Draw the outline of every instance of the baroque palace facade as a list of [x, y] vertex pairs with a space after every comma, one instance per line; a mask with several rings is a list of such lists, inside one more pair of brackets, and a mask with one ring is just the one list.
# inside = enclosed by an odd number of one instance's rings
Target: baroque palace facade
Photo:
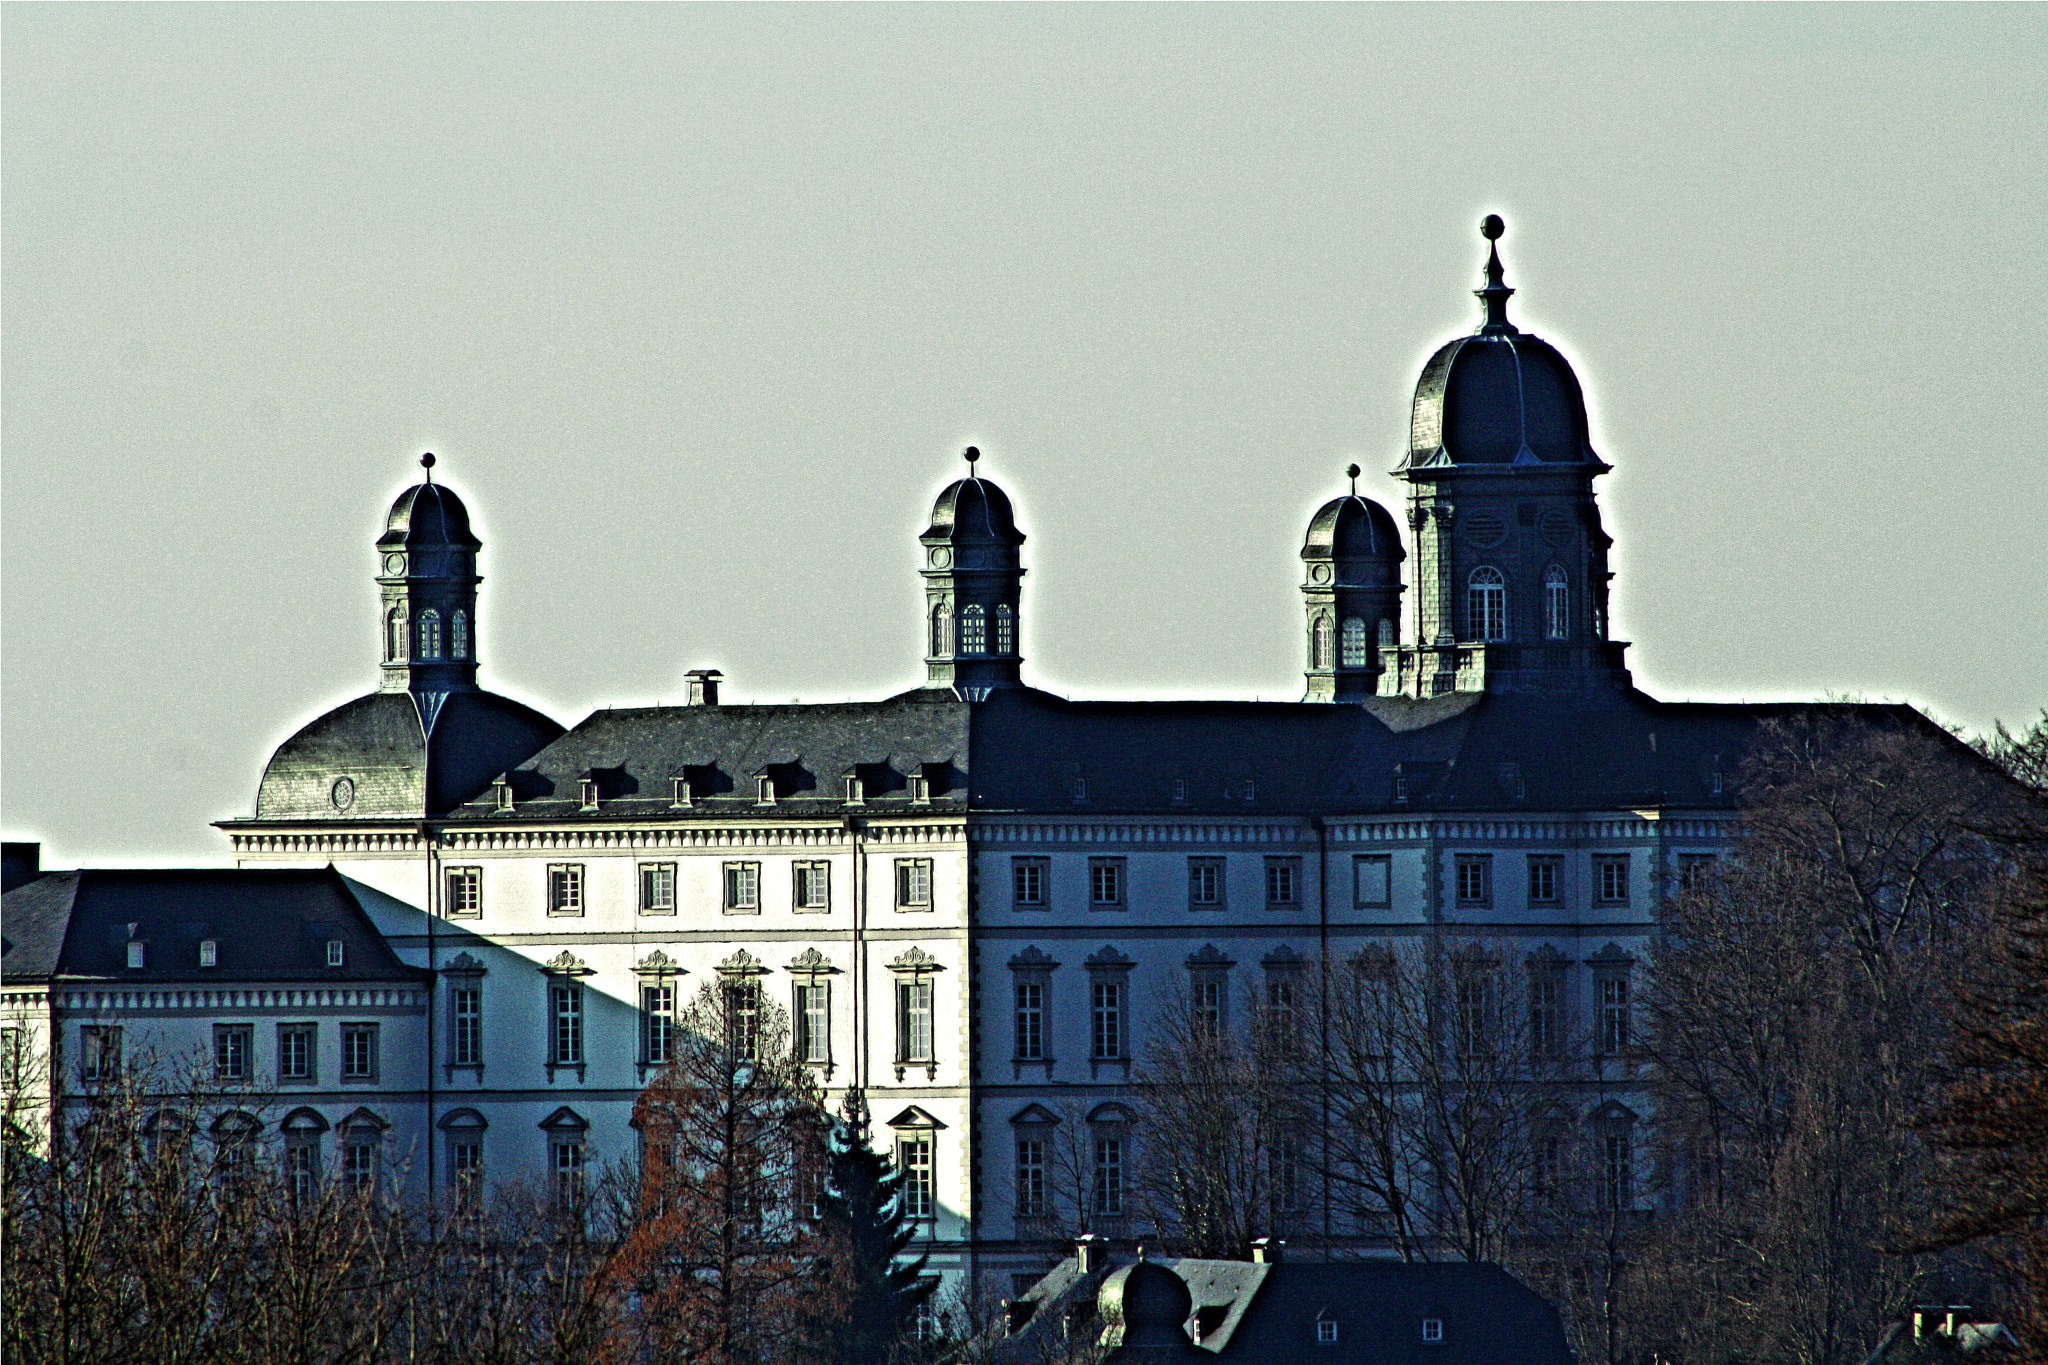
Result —
[[[1158, 1000], [1203, 985], [1221, 1002], [1285, 987], [1309, 965], [1444, 931], [1511, 944], [1533, 995], [1563, 1031], [1591, 1039], [1579, 1125], [1626, 1167], [1632, 1090], [1628, 1012], [1662, 895], [1728, 842], [1735, 768], [1767, 706], [1664, 704], [1635, 689], [1607, 626], [1608, 560], [1582, 392], [1561, 353], [1510, 323], [1497, 251], [1488, 253], [1481, 328], [1440, 348], [1421, 373], [1401, 477], [1411, 488], [1405, 521], [1353, 494], [1318, 510], [1303, 543], [1303, 702], [1073, 702], [1029, 686], [1019, 657], [1023, 537], [1004, 491], [974, 471], [942, 491], [923, 535], [925, 685], [889, 699], [847, 704], [723, 705], [716, 672], [693, 673], [687, 706], [599, 710], [570, 729], [478, 686], [477, 541], [460, 498], [429, 476], [397, 499], [377, 545], [382, 641], [379, 689], [315, 720], [275, 751], [250, 817], [222, 823], [239, 868], [271, 871], [271, 896], [337, 904], [209, 918], [200, 885], [159, 916], [87, 873], [46, 875], [8, 896], [10, 920], [40, 924], [40, 961], [8, 966], [10, 1008], [56, 1034], [60, 1093], [114, 1024], [205, 1047], [236, 1029], [247, 1074], [275, 1087], [304, 1164], [396, 1161], [422, 1190], [474, 1171], [550, 1178], [634, 1154], [633, 1099], [666, 1054], [675, 1017], [702, 982], [754, 981], [791, 1016], [793, 1045], [834, 1097], [856, 1086], [909, 1177], [934, 1271], [1008, 1286], [1048, 1263], [1041, 1220], [1053, 1149], [1076, 1152], [1095, 1230], [1137, 1232], [1127, 1188], [1147, 1142], [1130, 1091]], [[202, 966], [201, 937], [289, 924], [292, 950], [217, 947]]]

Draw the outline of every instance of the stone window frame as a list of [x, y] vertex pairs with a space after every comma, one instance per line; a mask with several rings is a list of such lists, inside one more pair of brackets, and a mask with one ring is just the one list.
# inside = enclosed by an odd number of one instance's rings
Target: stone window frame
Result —
[[[1392, 904], [1392, 855], [1383, 853], [1352, 854], [1352, 907], [1359, 909], [1389, 909]], [[1378, 868], [1377, 879], [1381, 893], [1376, 899], [1371, 896], [1373, 876], [1367, 872], [1371, 868]]]
[[1361, 668], [1369, 666], [1372, 646], [1371, 634], [1363, 618], [1353, 615], [1344, 617], [1339, 628], [1339, 665], [1346, 668]]
[[[1228, 865], [1226, 857], [1213, 855], [1188, 856], [1187, 862], [1189, 877], [1188, 909], [1199, 912], [1219, 912], [1228, 910]], [[1201, 894], [1205, 889], [1211, 893], [1206, 898]], [[1209, 885], [1204, 887], [1205, 873]]]
[[585, 864], [562, 862], [546, 864], [546, 914], [550, 917], [582, 917], [585, 912]]
[[1453, 854], [1453, 891], [1454, 905], [1461, 909], [1489, 909], [1493, 907], [1493, 884], [1492, 869], [1493, 857], [1491, 853], [1464, 852]]
[[1594, 904], [1607, 907], [1626, 906], [1631, 903], [1632, 880], [1631, 855], [1626, 852], [1603, 852], [1592, 855]]
[[567, 949], [538, 968], [544, 978], [544, 1064], [549, 1083], [554, 1083], [562, 1072], [572, 1073], [579, 1084], [585, 1079], [589, 1049], [585, 980], [596, 972]]
[[[1106, 1230], [1113, 1234], [1123, 1231], [1124, 1221], [1131, 1216], [1132, 1174], [1137, 1171], [1134, 1134], [1138, 1119], [1134, 1111], [1123, 1103], [1113, 1100], [1098, 1105], [1085, 1116], [1088, 1130], [1088, 1184], [1085, 1192], [1086, 1208], [1091, 1230]], [[1113, 1144], [1114, 1162], [1105, 1163], [1105, 1144]]]
[[679, 868], [676, 861], [640, 861], [636, 863], [636, 914], [643, 916], [675, 916], [679, 909]]
[[[1040, 1080], [1051, 1081], [1057, 1061], [1052, 1049], [1054, 994], [1052, 976], [1062, 963], [1034, 945], [1028, 945], [1007, 961], [1011, 974], [1011, 1061], [1014, 1080], [1021, 1080], [1027, 1069], [1036, 1069]], [[1023, 1055], [1023, 987], [1034, 986], [1039, 989], [1036, 1025], [1038, 1047], [1036, 1056]]]
[[383, 1168], [385, 1140], [391, 1126], [388, 1120], [366, 1107], [358, 1107], [335, 1125], [336, 1140], [342, 1156], [341, 1173], [357, 1194], [374, 1192], [382, 1187], [385, 1179]]
[[[759, 1049], [760, 1010], [766, 998], [763, 980], [772, 971], [744, 949], [739, 949], [716, 965], [721, 1002], [730, 1039], [743, 1060], [755, 1060]], [[738, 1020], [748, 1021], [743, 1029], [736, 1026]]]
[[[939, 1156], [938, 1138], [947, 1126], [920, 1106], [910, 1105], [889, 1121], [887, 1125], [895, 1135], [894, 1145], [898, 1170], [904, 1173], [902, 1188], [906, 1217], [913, 1221], [925, 1224], [925, 1236], [934, 1235], [940, 1205], [938, 1188]], [[922, 1163], [914, 1161], [920, 1147], [923, 1159]]]
[[[1011, 857], [1011, 902], [1013, 910], [1037, 912], [1051, 910], [1051, 900], [1049, 893], [1051, 880], [1050, 859], [1044, 856], [1023, 855]], [[1036, 893], [1027, 897], [1026, 892]]]
[[443, 917], [450, 919], [473, 919], [482, 917], [482, 866], [474, 864], [443, 866]]
[[298, 1107], [287, 1113], [279, 1122], [279, 1131], [282, 1141], [282, 1158], [287, 1197], [296, 1203], [316, 1196], [322, 1173], [322, 1147], [329, 1125], [325, 1118], [311, 1107]]
[[[1129, 1080], [1135, 1041], [1131, 1003], [1130, 977], [1136, 962], [1107, 943], [1083, 962], [1089, 978], [1088, 1010], [1090, 1081], [1099, 1080], [1105, 1068], [1122, 1080]], [[1105, 1019], [1113, 1026], [1115, 1052], [1105, 1052]]]
[[254, 1077], [254, 1024], [246, 1022], [222, 1022], [213, 1024], [213, 1075], [217, 1082], [248, 1082]]
[[791, 904], [793, 914], [825, 914], [831, 912], [831, 876], [832, 864], [829, 859], [799, 859], [791, 861], [790, 870]]
[[759, 860], [740, 859], [722, 861], [720, 889], [721, 910], [724, 915], [757, 915], [762, 913], [760, 888], [761, 882], [761, 864]]
[[[1188, 974], [1188, 1030], [1190, 1042], [1206, 1042], [1219, 1045], [1230, 1033], [1230, 972], [1237, 962], [1211, 943], [1205, 943], [1202, 948], [1186, 957], [1185, 964]], [[1213, 1019], [1205, 1017], [1213, 1007]]]
[[1569, 959], [1550, 944], [1544, 944], [1526, 956], [1527, 989], [1525, 1030], [1527, 1046], [1532, 1062], [1561, 1060], [1570, 1054]]
[[561, 1106], [535, 1125], [543, 1131], [547, 1150], [548, 1185], [552, 1204], [558, 1210], [581, 1209], [588, 1195], [586, 1174], [590, 1165], [589, 1122], [569, 1106]]
[[[812, 946], [789, 962], [785, 968], [792, 975], [791, 1010], [791, 1041], [794, 1058], [801, 1064], [818, 1068], [823, 1078], [829, 1082], [835, 1069], [832, 1041], [832, 978], [841, 971]], [[808, 1006], [811, 991], [822, 991], [823, 1034], [814, 1031]]]
[[1563, 899], [1563, 872], [1564, 860], [1560, 854], [1529, 854], [1526, 859], [1527, 901], [1529, 905], [1546, 907], [1560, 905]]
[[1303, 859], [1297, 855], [1265, 855], [1264, 860], [1264, 905], [1269, 910], [1298, 910], [1307, 907], [1304, 891]]
[[1543, 582], [1545, 611], [1545, 638], [1551, 640], [1564, 640], [1569, 638], [1570, 601], [1569, 578], [1560, 564], [1552, 563], [1546, 568]]
[[[439, 971], [447, 986], [448, 1053], [444, 1063], [445, 1073], [451, 1080], [457, 1072], [470, 1072], [480, 1084], [483, 1074], [483, 979], [487, 972], [485, 964], [470, 953], [464, 951]], [[474, 1018], [470, 1041], [474, 1044], [465, 1056], [464, 1046], [464, 1018]], [[464, 1016], [462, 993], [469, 993], [474, 1007], [474, 1015]]]
[[[945, 970], [944, 965], [914, 944], [887, 965], [894, 977], [896, 1036], [894, 1068], [896, 1081], [902, 1082], [908, 1069], [916, 1066], [925, 1070], [927, 1082], [935, 1082], [939, 1063], [939, 1020], [936, 975]], [[921, 990], [928, 1032], [925, 1048], [919, 1050], [916, 1024]], [[926, 1051], [926, 1056], [913, 1055], [920, 1050]]]
[[1596, 1143], [1595, 1186], [1596, 1206], [1603, 1211], [1618, 1214], [1630, 1213], [1636, 1209], [1639, 1184], [1634, 1134], [1640, 1115], [1628, 1106], [1616, 1100], [1608, 1100], [1588, 1114], [1587, 1123]]
[[1129, 859], [1122, 856], [1092, 856], [1087, 860], [1088, 902], [1090, 911], [1113, 912], [1127, 910], [1129, 906]]
[[[379, 1080], [381, 1068], [381, 1025], [374, 1021], [343, 1021], [340, 1026], [341, 1047], [338, 1080], [343, 1084], [374, 1084]], [[361, 1045], [361, 1057], [352, 1054], [352, 1045]]]
[[488, 1119], [475, 1108], [463, 1107], [448, 1112], [437, 1121], [436, 1126], [441, 1132], [446, 1150], [448, 1187], [462, 1196], [473, 1197], [480, 1193], [484, 1170], [484, 1135], [488, 1128]]
[[1474, 567], [1467, 576], [1466, 593], [1467, 638], [1475, 641], [1490, 642], [1506, 640], [1509, 636], [1508, 619], [1509, 606], [1506, 575], [1497, 567], [1488, 563]]
[[1633, 970], [1638, 959], [1611, 941], [1585, 963], [1591, 971], [1594, 989], [1592, 1050], [1597, 1057], [1619, 1059], [1630, 1057], [1635, 1053]]
[[898, 913], [933, 913], [936, 907], [935, 871], [934, 859], [927, 857], [903, 857], [894, 859], [894, 910]]
[[[1056, 1227], [1058, 1196], [1056, 1182], [1059, 1166], [1058, 1131], [1062, 1116], [1039, 1103], [1029, 1103], [1010, 1118], [1013, 1148], [1011, 1214], [1020, 1235], [1050, 1236]], [[1026, 1168], [1024, 1146], [1028, 1142], [1037, 1147], [1036, 1178], [1028, 1192], [1036, 1198], [1027, 1198]]]
[[1676, 855], [1672, 883], [1675, 894], [1687, 894], [1704, 890], [1711, 885], [1718, 872], [1720, 857], [1715, 853], [1685, 852]]
[[[276, 1079], [280, 1085], [313, 1086], [318, 1084], [319, 1074], [318, 1024], [313, 1021], [289, 1021], [277, 1023], [278, 1045]], [[303, 1074], [288, 1074], [285, 1069], [285, 1060], [290, 1054], [290, 1046], [286, 1041], [287, 1035], [302, 1035], [305, 1039], [305, 1066]]]
[[687, 973], [683, 967], [658, 948], [651, 950], [633, 966], [635, 981], [635, 1007], [638, 1015], [636, 1033], [636, 1063], [643, 1083], [648, 1072], [666, 1065], [673, 1055], [676, 1018], [680, 1008], [676, 978]]

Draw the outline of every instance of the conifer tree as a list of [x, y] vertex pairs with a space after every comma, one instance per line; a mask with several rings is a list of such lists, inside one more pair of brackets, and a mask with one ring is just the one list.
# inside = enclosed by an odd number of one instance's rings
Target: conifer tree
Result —
[[903, 1258], [917, 1230], [903, 1203], [903, 1173], [872, 1146], [865, 1101], [857, 1089], [848, 1095], [841, 1117], [831, 1120], [820, 1206], [823, 1252], [830, 1289], [819, 1297], [812, 1339], [826, 1365], [880, 1365], [900, 1354], [921, 1303], [932, 1291], [923, 1274], [927, 1257]]

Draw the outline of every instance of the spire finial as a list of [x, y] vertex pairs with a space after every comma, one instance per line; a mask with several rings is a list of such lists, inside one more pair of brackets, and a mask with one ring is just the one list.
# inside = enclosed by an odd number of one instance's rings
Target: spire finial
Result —
[[1486, 267], [1486, 288], [1474, 292], [1482, 301], [1485, 308], [1485, 321], [1481, 329], [1483, 333], [1514, 333], [1518, 330], [1506, 319], [1506, 301], [1515, 291], [1503, 283], [1503, 269], [1497, 250], [1497, 241], [1504, 234], [1505, 224], [1499, 215], [1489, 214], [1481, 221], [1481, 235], [1490, 242], [1489, 257]]
[[436, 457], [430, 452], [425, 452], [420, 458], [419, 463], [426, 472], [425, 477], [427, 483], [432, 484], [432, 469], [436, 462]]
[[1356, 498], [1356, 481], [1361, 472], [1360, 466], [1354, 463], [1347, 466], [1345, 472], [1350, 482], [1350, 496]]
[[963, 456], [970, 468], [970, 477], [978, 477], [975, 466], [981, 456], [978, 447], [970, 445], [963, 451]]

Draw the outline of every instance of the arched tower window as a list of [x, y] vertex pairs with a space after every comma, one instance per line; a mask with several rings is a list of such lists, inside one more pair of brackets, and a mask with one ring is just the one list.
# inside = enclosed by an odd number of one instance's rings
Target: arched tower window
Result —
[[417, 656], [422, 659], [435, 659], [441, 657], [441, 621], [437, 610], [428, 607], [417, 616]]
[[466, 660], [470, 653], [469, 620], [466, 610], [458, 609], [453, 613], [451, 625], [452, 633], [452, 657], [459, 660]]
[[1380, 646], [1390, 648], [1397, 645], [1396, 622], [1390, 617], [1382, 617], [1378, 624], [1378, 642]]
[[1468, 581], [1468, 622], [1472, 638], [1484, 641], [1503, 640], [1507, 636], [1506, 582], [1498, 569], [1483, 566], [1473, 571]]
[[987, 637], [985, 609], [978, 604], [971, 604], [963, 608], [960, 617], [960, 653], [979, 655], [986, 653]]
[[943, 601], [933, 606], [930, 623], [930, 654], [936, 657], [950, 655], [952, 647], [952, 627], [951, 614], [948, 604]]
[[1569, 591], [1567, 578], [1561, 567], [1553, 565], [1546, 570], [1545, 581], [1546, 636], [1551, 639], [1565, 639], [1569, 632]]
[[1015, 652], [1015, 614], [1013, 608], [1007, 604], [999, 604], [995, 609], [995, 652], [999, 655], [1008, 655]]
[[1314, 621], [1311, 638], [1311, 667], [1318, 670], [1330, 667], [1332, 632], [1330, 620], [1326, 615], [1319, 615]]
[[404, 660], [406, 656], [406, 628], [404, 615], [402, 609], [395, 607], [388, 612], [386, 619], [386, 655], [387, 661], [395, 662]]
[[1341, 662], [1344, 667], [1365, 667], [1368, 663], [1368, 635], [1366, 626], [1362, 619], [1355, 617], [1348, 617], [1343, 620], [1340, 634]]

